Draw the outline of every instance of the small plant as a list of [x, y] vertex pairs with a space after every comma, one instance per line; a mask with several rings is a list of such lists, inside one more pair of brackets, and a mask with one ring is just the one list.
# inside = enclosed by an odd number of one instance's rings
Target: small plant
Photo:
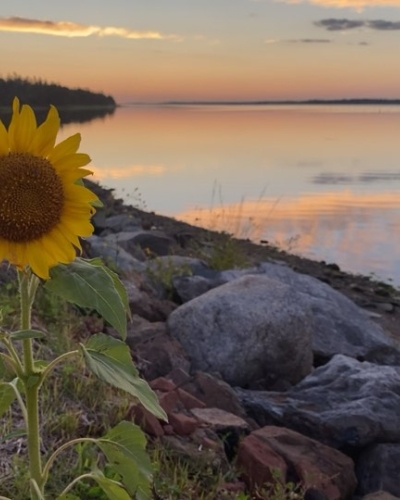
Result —
[[173, 299], [174, 293], [173, 278], [180, 276], [190, 276], [193, 274], [191, 268], [187, 265], [178, 265], [171, 259], [162, 259], [158, 257], [150, 260], [146, 270], [147, 275], [153, 282], [161, 284], [161, 285], [165, 291], [167, 298]]
[[[6, 259], [17, 270], [20, 320], [19, 329], [15, 331], [3, 325], [0, 332], [0, 417], [12, 410], [18, 425], [22, 419], [23, 425], [1, 437], [3, 444], [17, 437], [26, 436], [26, 467], [21, 467], [15, 478], [15, 489], [34, 500], [74, 500], [80, 498], [73, 493], [84, 481], [95, 482], [109, 500], [128, 500], [134, 496], [140, 500], [151, 499], [152, 466], [145, 451], [146, 439], [140, 428], [129, 422], [123, 421], [107, 431], [103, 437], [75, 437], [46, 452], [42, 451], [42, 415], [41, 404], [46, 390], [57, 396], [57, 374], [67, 360], [78, 359], [74, 369], [82, 368], [82, 362], [88, 371], [115, 388], [127, 392], [158, 418], [166, 419], [155, 394], [144, 380], [140, 379], [125, 340], [129, 308], [126, 291], [118, 277], [98, 259], [86, 260], [76, 257], [76, 249], [81, 249], [79, 237], [91, 235], [93, 228], [89, 221], [98, 202], [97, 197], [83, 185], [81, 179], [92, 172], [81, 168], [90, 162], [88, 155], [79, 153], [80, 135], [72, 136], [55, 146], [60, 123], [57, 110], [52, 106], [46, 119], [38, 128], [32, 107], [25, 105], [21, 108], [16, 98], [8, 131], [0, 121], [0, 260]], [[51, 317], [58, 305], [49, 296], [58, 296], [83, 308], [95, 310], [117, 331], [122, 341], [99, 332], [77, 348], [60, 354], [50, 360], [40, 359], [38, 345], [47, 339], [45, 332], [32, 327], [32, 309], [43, 288], [48, 291], [46, 309]], [[84, 444], [96, 449], [88, 466], [76, 470], [77, 476], [54, 493], [51, 474], [63, 459]], [[77, 430], [74, 412], [65, 407], [53, 432], [69, 434]], [[2, 312], [9, 319], [11, 309]], [[12, 500], [1, 495], [0, 500]]]
[[236, 241], [233, 237], [227, 234], [223, 234], [221, 238], [213, 242], [211, 249], [204, 257], [209, 266], [213, 269], [222, 271], [237, 268], [243, 268], [248, 264], [247, 260]]

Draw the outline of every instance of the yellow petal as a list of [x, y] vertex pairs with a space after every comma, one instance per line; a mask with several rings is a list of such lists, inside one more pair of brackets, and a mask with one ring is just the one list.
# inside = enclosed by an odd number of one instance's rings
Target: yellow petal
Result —
[[86, 204], [90, 204], [90, 203], [98, 200], [98, 197], [91, 191], [85, 187], [77, 184], [66, 184], [62, 187], [64, 187], [64, 193], [66, 201], [66, 209], [70, 203]]
[[62, 222], [58, 224], [59, 229], [66, 237], [70, 243], [76, 247], [77, 249], [82, 250], [80, 242], [78, 236], [68, 228], [64, 225], [62, 225]]
[[29, 152], [37, 156], [47, 157], [54, 147], [60, 124], [60, 118], [57, 109], [53, 106], [51, 106], [46, 119], [37, 129], [29, 149]]
[[16, 145], [18, 138], [18, 129], [20, 117], [19, 106], [19, 100], [15, 97], [13, 101], [13, 113], [10, 122], [8, 130], [9, 140], [9, 146], [11, 151], [16, 151]]
[[57, 261], [51, 256], [50, 256], [46, 250], [46, 248], [43, 244], [41, 239], [37, 240], [29, 243], [28, 264], [34, 273], [39, 277], [43, 279], [49, 279], [49, 268], [57, 264]]
[[78, 180], [83, 178], [94, 173], [90, 170], [78, 168], [80, 169], [69, 170], [65, 170], [61, 172], [58, 172], [58, 173], [64, 184], [73, 184]]
[[76, 153], [80, 145], [81, 137], [79, 133], [71, 136], [55, 146], [53, 150], [50, 153], [48, 157], [49, 161], [54, 165], [58, 160], [65, 156], [70, 155]]
[[72, 245], [68, 240], [64, 234], [56, 227], [47, 235], [42, 238], [42, 242], [46, 249], [49, 254], [55, 259], [59, 262], [66, 263], [72, 262], [76, 256], [76, 252]]
[[71, 232], [77, 236], [90, 236], [93, 232], [94, 229], [91, 223], [86, 219], [76, 219], [68, 217], [63, 214], [61, 217], [61, 225], [66, 226], [67, 230]]
[[37, 128], [36, 118], [32, 108], [27, 105], [23, 105], [19, 118], [18, 127], [16, 131], [16, 135], [14, 138], [14, 150], [17, 151], [24, 152], [29, 151], [29, 147], [31, 143]]
[[91, 159], [87, 154], [81, 153], [77, 153], [65, 156], [60, 158], [56, 161], [51, 161], [55, 169], [60, 172], [66, 169], [72, 169], [81, 167], [86, 165], [90, 163]]
[[1, 239], [0, 240], [0, 262], [4, 260], [8, 260], [9, 254], [9, 242], [5, 240]]
[[0, 119], [0, 155], [4, 155], [8, 154], [9, 150], [9, 141], [8, 132], [2, 121]]

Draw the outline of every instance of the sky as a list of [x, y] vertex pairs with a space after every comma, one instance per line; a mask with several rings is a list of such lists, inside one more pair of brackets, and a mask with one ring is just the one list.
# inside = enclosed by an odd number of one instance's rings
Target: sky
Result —
[[23, 77], [39, 78], [71, 87], [86, 88], [113, 96], [118, 103], [204, 100], [256, 100], [358, 98], [400, 98], [400, 0], [98, 0], [15, 0], [0, 3], [0, 78], [17, 74]]

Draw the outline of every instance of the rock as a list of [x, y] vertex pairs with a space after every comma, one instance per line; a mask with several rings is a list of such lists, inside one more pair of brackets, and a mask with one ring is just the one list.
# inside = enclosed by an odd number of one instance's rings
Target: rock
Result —
[[180, 412], [173, 412], [168, 414], [168, 419], [169, 423], [172, 427], [174, 432], [179, 436], [183, 436], [191, 434], [200, 426], [199, 421], [193, 417]]
[[129, 413], [129, 417], [146, 433], [150, 435], [155, 437], [159, 437], [163, 435], [164, 431], [162, 426], [159, 420], [143, 406], [138, 404], [131, 407]]
[[130, 348], [136, 363], [142, 374], [146, 380], [151, 380], [165, 376], [175, 368], [180, 367], [187, 371], [190, 371], [190, 363], [184, 350], [180, 344], [166, 333], [166, 327], [164, 323], [152, 323], [142, 320], [140, 324], [132, 331], [129, 327], [126, 341]]
[[141, 222], [140, 218], [132, 214], [124, 214], [120, 214], [107, 217], [104, 222], [103, 229], [112, 231], [113, 233], [133, 231], [141, 230]]
[[139, 286], [130, 280], [124, 279], [122, 281], [127, 293], [130, 310], [132, 314], [135, 314], [151, 322], [164, 321], [177, 306], [171, 301], [164, 299], [160, 299], [152, 295], [150, 292], [140, 289]]
[[193, 408], [191, 412], [199, 421], [215, 430], [217, 434], [231, 432], [233, 431], [239, 434], [247, 433], [250, 429], [248, 423], [241, 418], [218, 408]]
[[232, 460], [236, 454], [240, 440], [250, 432], [250, 426], [246, 421], [239, 417], [218, 408], [196, 408], [191, 410], [191, 414], [204, 426], [213, 429], [223, 442], [226, 454], [228, 459]]
[[205, 403], [207, 407], [212, 407], [219, 408], [240, 417], [245, 418], [246, 414], [239, 400], [239, 397], [229, 384], [211, 374], [199, 371], [195, 372], [192, 378], [187, 375], [186, 381], [181, 378], [176, 377], [176, 370], [167, 375], [177, 383], [188, 392]]
[[[328, 285], [313, 277], [296, 272], [286, 266], [280, 264], [264, 262], [256, 267], [239, 270], [230, 270], [216, 273], [212, 275], [190, 276], [175, 279], [173, 283], [183, 303], [207, 292], [212, 289], [247, 275], [263, 275], [290, 286], [294, 292], [302, 294], [313, 314], [312, 343], [312, 348], [318, 364], [322, 364], [336, 354], [342, 354], [363, 360], [372, 350], [387, 346], [399, 351], [380, 326], [371, 319], [370, 314], [359, 307], [349, 299]], [[380, 364], [386, 364], [386, 359], [381, 359]]]
[[312, 345], [314, 356], [326, 360], [337, 354], [342, 354], [356, 358], [367, 356], [371, 350], [384, 346], [391, 346], [395, 348], [393, 343], [379, 326], [369, 318], [367, 313], [342, 294], [329, 286], [310, 276], [297, 273], [286, 267], [268, 263], [264, 263], [259, 266], [261, 272], [271, 278], [283, 281], [297, 292], [305, 296], [313, 314], [314, 326], [312, 333]]
[[125, 231], [114, 234], [109, 234], [103, 238], [112, 245], [118, 245], [123, 248], [128, 252], [134, 255], [136, 254], [139, 247], [143, 252], [158, 256], [168, 255], [170, 253], [170, 249], [173, 243], [173, 240], [160, 231], [150, 230], [138, 230], [134, 231]]
[[[296, 482], [301, 484], [306, 489], [310, 489], [321, 494], [328, 500], [338, 500], [350, 498], [354, 491], [357, 483], [354, 471], [354, 465], [351, 459], [340, 452], [291, 430], [278, 427], [270, 426], [255, 431], [241, 441], [238, 452], [237, 463], [244, 472], [244, 476], [250, 487], [260, 486], [264, 483], [278, 480], [285, 484], [288, 479], [288, 472], [292, 471]], [[278, 479], [274, 470], [280, 470], [280, 476]]]
[[205, 293], [215, 287], [210, 280], [204, 277], [200, 276], [175, 276], [172, 282], [175, 290], [182, 303], [187, 302]]
[[308, 308], [302, 296], [296, 293], [288, 286], [263, 276], [245, 276], [212, 290], [179, 307], [169, 316], [167, 324], [169, 333], [181, 343], [190, 356], [194, 369], [220, 373], [223, 379], [230, 384], [245, 387], [262, 381], [265, 387], [281, 378], [295, 384], [312, 370], [311, 333], [312, 319]]
[[348, 450], [360, 449], [374, 442], [400, 442], [400, 366], [380, 366], [366, 362], [360, 362], [352, 358], [337, 354], [325, 365], [315, 370], [301, 382], [286, 392], [248, 391], [241, 389], [237, 390], [242, 403], [250, 415], [260, 425], [278, 425], [285, 426], [339, 449]]
[[91, 258], [96, 257], [100, 257], [105, 263], [109, 265], [112, 269], [116, 267], [119, 271], [144, 271], [145, 265], [140, 261], [117, 244], [111, 243], [104, 238], [94, 235], [93, 235], [85, 240], [85, 251]]
[[359, 483], [359, 492], [364, 495], [379, 490], [384, 490], [389, 493], [398, 497], [400, 496], [400, 484], [399, 480], [400, 462], [400, 443], [378, 443], [367, 448], [359, 457], [357, 463], [356, 471]]
[[380, 490], [373, 493], [367, 495], [362, 498], [362, 500], [399, 500], [400, 497], [396, 497], [385, 491]]

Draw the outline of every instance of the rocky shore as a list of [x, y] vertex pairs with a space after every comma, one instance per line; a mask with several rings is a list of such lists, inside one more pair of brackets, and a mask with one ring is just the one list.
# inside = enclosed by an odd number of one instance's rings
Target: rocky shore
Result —
[[[273, 247], [237, 240], [129, 206], [114, 198], [111, 191], [91, 184], [105, 205], [94, 217], [95, 234], [85, 242], [86, 257], [99, 256], [119, 272], [127, 289], [133, 320], [129, 329], [127, 341], [139, 369], [157, 393], [169, 419], [169, 424], [162, 423], [138, 406], [132, 416], [149, 435], [191, 460], [207, 459], [222, 469], [232, 462], [239, 472], [236, 480], [225, 486], [235, 491], [245, 488], [254, 492], [270, 481], [293, 481], [303, 487], [306, 499], [400, 498], [400, 484], [397, 477], [400, 463], [400, 292], [394, 288], [362, 276], [344, 273], [334, 264], [313, 261], [285, 253]], [[237, 258], [241, 266], [229, 266]]]

